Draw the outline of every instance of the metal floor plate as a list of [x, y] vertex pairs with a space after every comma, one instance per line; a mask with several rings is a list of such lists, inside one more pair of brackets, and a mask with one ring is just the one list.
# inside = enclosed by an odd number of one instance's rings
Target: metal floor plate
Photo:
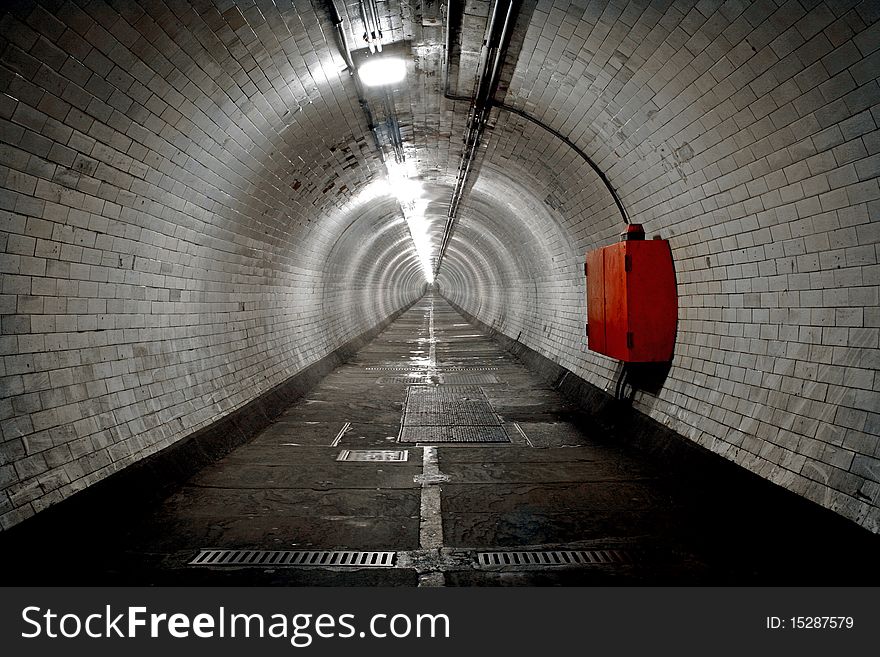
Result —
[[397, 551], [345, 551], [337, 550], [315, 551], [207, 549], [202, 549], [197, 556], [187, 564], [193, 566], [228, 567], [302, 567], [389, 568], [395, 566]]
[[342, 450], [337, 457], [336, 461], [359, 462], [407, 462], [409, 453], [405, 450]]
[[[458, 396], [461, 398], [433, 398], [425, 396], [410, 396], [406, 402], [404, 424], [417, 424], [412, 421], [407, 421], [407, 416], [427, 415], [450, 416], [464, 414], [469, 416], [474, 415], [484, 415], [492, 418], [491, 424], [497, 424], [492, 408], [485, 399], [471, 399], [464, 396]], [[441, 416], [440, 421], [418, 422], [418, 424], [451, 424], [447, 421], [443, 421]]]
[[499, 426], [403, 426], [398, 441], [404, 443], [507, 443], [511, 442], [503, 427]]
[[438, 412], [432, 409], [421, 412], [407, 410], [404, 416], [404, 426], [451, 426], [455, 425], [472, 426], [495, 426], [500, 425], [499, 419], [485, 402], [485, 407], [477, 408], [464, 408], [451, 406], [455, 402], [448, 402], [443, 405], [443, 410]]

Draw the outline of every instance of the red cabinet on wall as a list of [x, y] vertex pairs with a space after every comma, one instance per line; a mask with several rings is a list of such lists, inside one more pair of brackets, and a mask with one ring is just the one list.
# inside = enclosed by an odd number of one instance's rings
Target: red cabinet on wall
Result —
[[672, 359], [677, 323], [677, 299], [675, 275], [670, 247], [667, 239], [644, 240], [644, 232], [639, 224], [631, 224], [623, 235], [622, 242], [586, 253], [586, 264], [588, 321], [588, 349], [625, 362], [667, 362]]

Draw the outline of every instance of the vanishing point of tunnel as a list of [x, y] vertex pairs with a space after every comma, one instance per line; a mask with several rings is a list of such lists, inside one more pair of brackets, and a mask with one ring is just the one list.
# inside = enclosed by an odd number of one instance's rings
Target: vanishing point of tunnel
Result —
[[19, 564], [3, 578], [17, 584], [262, 584], [438, 586], [500, 584], [877, 584], [880, 571], [880, 0], [15, 0], [0, 11], [0, 549]]

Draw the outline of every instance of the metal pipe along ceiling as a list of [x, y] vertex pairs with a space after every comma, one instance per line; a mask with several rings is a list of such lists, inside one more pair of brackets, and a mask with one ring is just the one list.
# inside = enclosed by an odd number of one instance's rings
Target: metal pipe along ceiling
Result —
[[[442, 238], [434, 270], [435, 280], [439, 272], [442, 262], [455, 228], [458, 210], [487, 120], [489, 116], [501, 69], [505, 57], [510, 25], [515, 16], [514, 11], [516, 4], [513, 0], [497, 0], [493, 7], [481, 53], [479, 72], [469, 114], [465, 138], [465, 147], [460, 161]], [[506, 6], [503, 23], [498, 28], [498, 9], [503, 2]], [[449, 15], [447, 15], [447, 49]], [[447, 79], [444, 83], [444, 93], [448, 84]], [[448, 51], [446, 57], [448, 75]]]
[[[485, 101], [486, 120], [493, 107], [516, 115], [538, 126], [556, 137], [572, 149], [595, 172], [611, 195], [624, 223], [628, 225], [630, 221], [629, 216], [617, 192], [606, 175], [596, 163], [578, 146], [572, 140], [539, 119], [523, 110], [495, 100], [494, 91]], [[444, 36], [443, 81], [442, 85], [444, 98], [454, 101], [474, 101], [474, 98], [452, 94], [449, 88], [449, 74], [451, 47], [451, 31], [453, 0], [446, 0], [446, 20]], [[457, 219], [458, 206], [465, 184], [459, 185], [460, 175], [456, 180], [456, 185], [450, 205], [450, 209], [440, 251], [435, 268], [435, 278], [438, 273], [449, 240]], [[495, 62], [499, 69], [503, 61], [503, 57]], [[519, 2], [510, 1], [510, 10]], [[468, 169], [465, 174], [469, 171], [470, 163], [468, 161]], [[493, 9], [497, 10], [498, 2]]]

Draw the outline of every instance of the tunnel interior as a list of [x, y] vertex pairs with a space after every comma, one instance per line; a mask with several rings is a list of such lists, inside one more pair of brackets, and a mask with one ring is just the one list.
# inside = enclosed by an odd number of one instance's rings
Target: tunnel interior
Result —
[[[418, 584], [677, 582], [875, 581], [880, 510], [880, 304], [878, 151], [880, 6], [876, 1], [506, 0], [45, 0], [8, 3], [0, 21], [0, 432], [0, 542], [23, 558], [46, 557], [72, 531], [85, 568], [40, 565], [50, 580]], [[584, 253], [616, 242], [628, 223], [669, 241], [675, 268], [678, 315], [673, 359], [655, 368], [631, 368], [626, 399], [614, 394], [623, 366], [588, 348]], [[394, 552], [391, 568], [221, 566], [189, 563], [207, 548], [265, 553]], [[397, 60], [400, 79], [372, 85], [364, 65]]]

